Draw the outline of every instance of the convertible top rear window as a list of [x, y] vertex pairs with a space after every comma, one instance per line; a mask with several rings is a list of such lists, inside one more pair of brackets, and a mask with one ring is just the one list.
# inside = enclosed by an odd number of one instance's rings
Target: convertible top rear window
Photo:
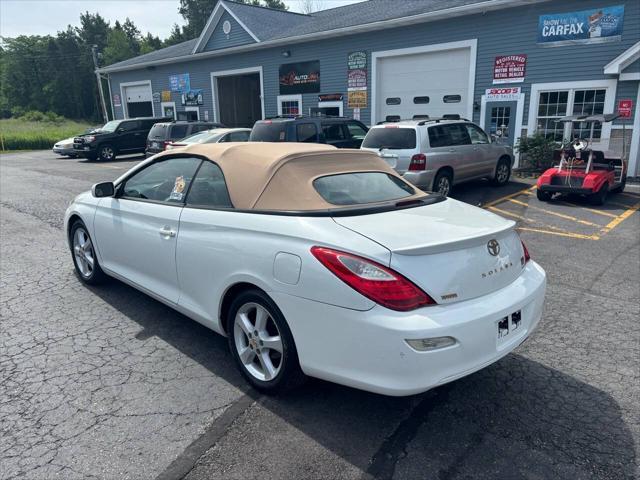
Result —
[[313, 185], [315, 189], [322, 198], [329, 203], [342, 206], [369, 204], [401, 199], [415, 195], [415, 190], [403, 181], [389, 174], [382, 172], [352, 172], [321, 177], [314, 180]]

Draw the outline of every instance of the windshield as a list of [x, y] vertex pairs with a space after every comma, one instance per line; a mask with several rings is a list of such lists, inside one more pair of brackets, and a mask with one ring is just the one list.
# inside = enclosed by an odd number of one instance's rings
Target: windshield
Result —
[[219, 138], [224, 134], [218, 130], [207, 130], [189, 136], [181, 140], [180, 139], [180, 143], [190, 144], [197, 143], [216, 143]]
[[363, 172], [361, 173], [347, 173], [320, 177], [313, 181], [313, 186], [323, 199], [329, 203], [342, 206], [384, 202], [409, 197], [415, 194], [415, 190], [403, 181], [393, 176], [383, 172]]
[[256, 123], [251, 132], [249, 141], [270, 142], [284, 142], [286, 139], [286, 131], [285, 133], [286, 123], [282, 122], [275, 123], [269, 122], [270, 123], [263, 122], [265, 123]]
[[384, 127], [382, 128], [372, 128], [367, 134], [362, 144], [362, 148], [387, 149], [412, 149], [416, 148], [416, 133], [414, 128]]
[[159, 124], [154, 124], [150, 131], [147, 138], [161, 139], [165, 139], [166, 135], [166, 131], [167, 125], [165, 124], [157, 123]]
[[114, 132], [120, 123], [120, 121], [118, 120], [113, 120], [108, 122], [103, 126], [95, 130], [98, 131], [110, 133]]

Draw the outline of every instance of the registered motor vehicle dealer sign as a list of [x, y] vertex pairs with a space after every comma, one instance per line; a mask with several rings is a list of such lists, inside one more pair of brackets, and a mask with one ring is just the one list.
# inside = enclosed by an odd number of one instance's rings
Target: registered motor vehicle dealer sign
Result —
[[493, 84], [512, 83], [516, 83], [523, 82], [525, 78], [525, 74], [527, 55], [521, 54], [516, 55], [499, 56], [495, 57], [493, 75]]

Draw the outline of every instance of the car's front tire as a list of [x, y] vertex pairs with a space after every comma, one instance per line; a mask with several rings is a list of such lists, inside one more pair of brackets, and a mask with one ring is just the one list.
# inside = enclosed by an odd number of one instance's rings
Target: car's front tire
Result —
[[98, 158], [102, 161], [112, 161], [116, 159], [116, 150], [111, 144], [106, 144], [99, 147], [98, 152]]
[[542, 191], [538, 189], [536, 191], [537, 200], [546, 202], [550, 201], [552, 197], [552, 193], [546, 191]]
[[72, 257], [76, 273], [83, 283], [91, 285], [95, 285], [100, 283], [105, 280], [106, 276], [101, 268], [95, 252], [95, 247], [86, 227], [82, 221], [78, 220], [72, 225], [70, 232], [70, 240]]
[[503, 158], [498, 161], [495, 172], [494, 177], [492, 180], [493, 184], [497, 186], [502, 186], [506, 185], [509, 181], [511, 173], [511, 169], [510, 160]]
[[260, 290], [249, 290], [241, 293], [231, 303], [226, 321], [229, 346], [235, 361], [243, 375], [252, 386], [266, 393], [280, 393], [301, 385], [306, 378], [300, 367], [296, 347], [291, 332], [283, 315], [270, 297]]

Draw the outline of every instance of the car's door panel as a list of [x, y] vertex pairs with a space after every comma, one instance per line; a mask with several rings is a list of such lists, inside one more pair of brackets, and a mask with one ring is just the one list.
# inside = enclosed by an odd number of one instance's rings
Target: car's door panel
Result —
[[466, 127], [470, 137], [472, 146], [472, 157], [470, 161], [472, 168], [473, 175], [476, 179], [493, 175], [493, 171], [497, 162], [497, 158], [494, 158], [492, 146], [486, 133], [479, 127], [474, 124], [468, 123]]

